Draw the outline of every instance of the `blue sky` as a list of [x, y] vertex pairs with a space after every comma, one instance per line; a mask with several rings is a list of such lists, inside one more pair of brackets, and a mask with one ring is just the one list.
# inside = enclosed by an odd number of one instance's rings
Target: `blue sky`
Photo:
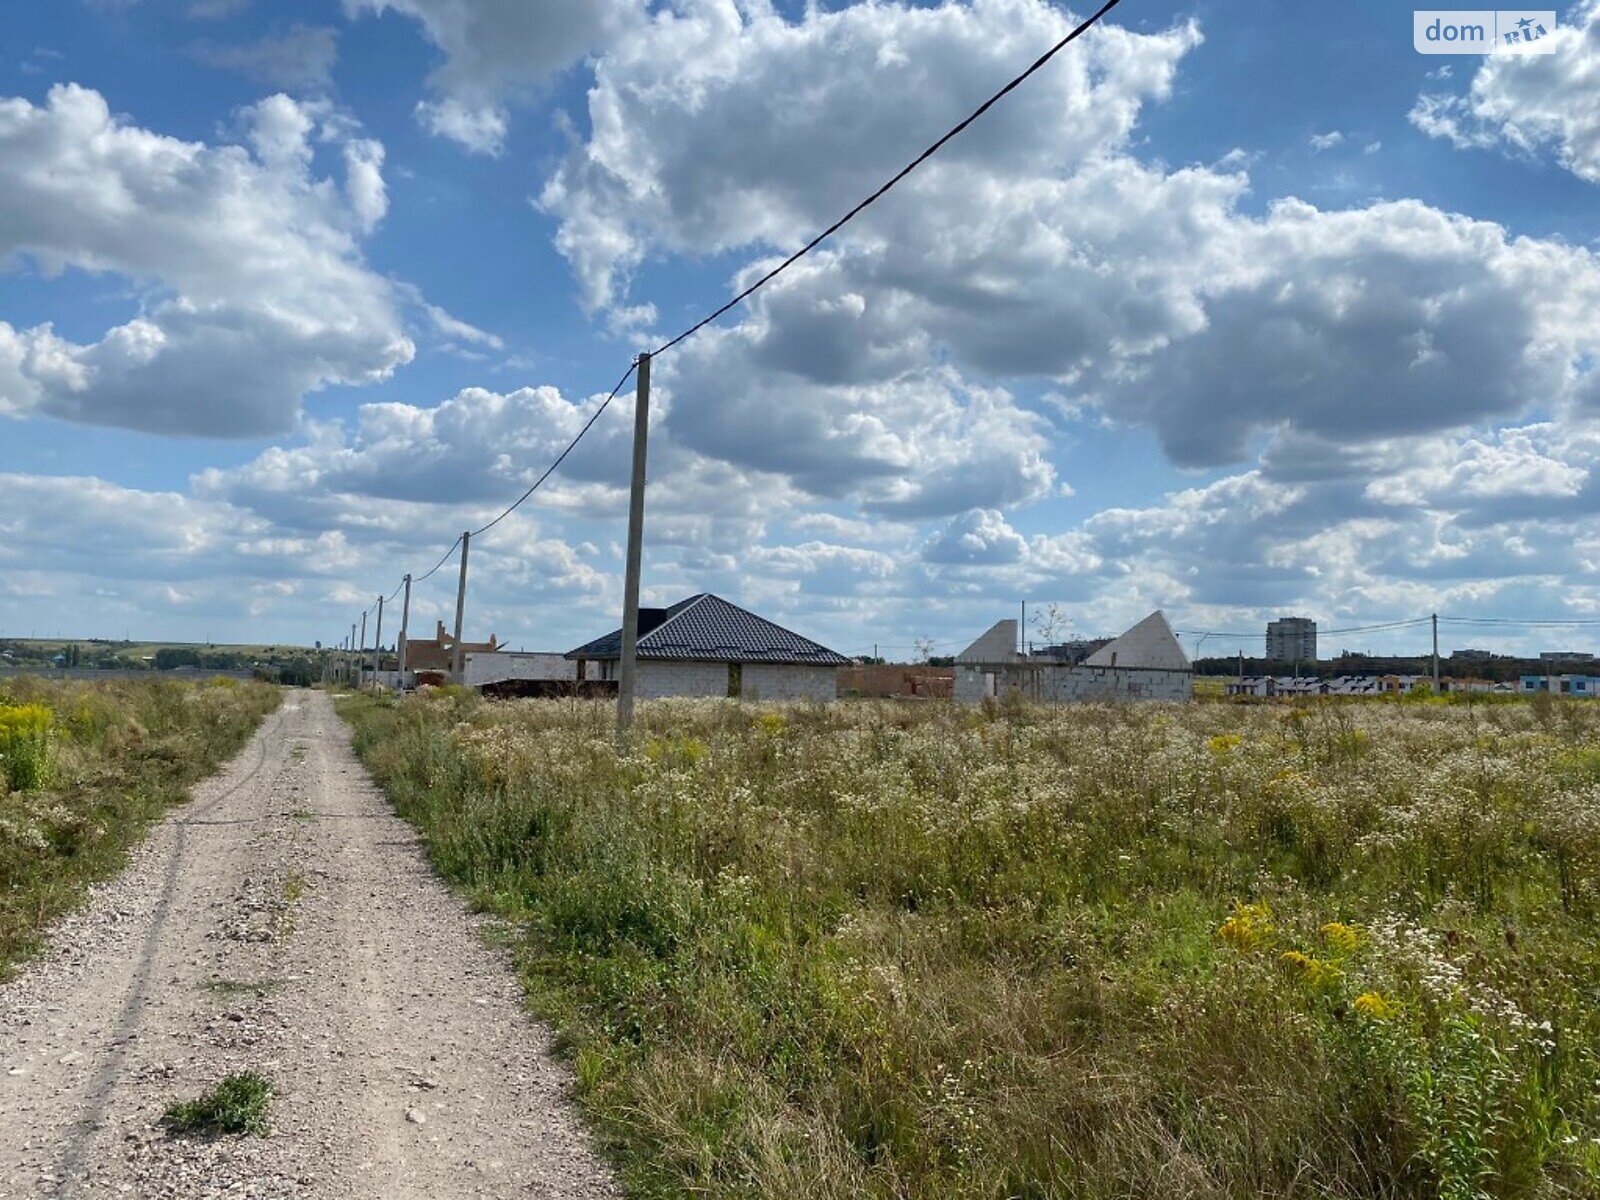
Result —
[[[1411, 10], [1388, 5], [1126, 3], [836, 243], [658, 365], [648, 523], [647, 603], [712, 589], [838, 648], [964, 643], [1019, 604], [1058, 602], [1077, 634], [1111, 633], [1159, 606], [1183, 629], [1252, 630], [1282, 611], [1339, 627], [1424, 614], [1600, 618], [1600, 88], [1600, 5], [1563, 10], [1556, 53], [1534, 58], [1421, 57], [1410, 47]], [[570, 438], [631, 357], [717, 305], [744, 274], [828, 222], [1070, 26], [1067, 10], [1036, 0], [854, 6], [646, 0], [65, 0], [12, 15], [0, 67], [0, 421], [0, 632], [298, 642], [336, 637], [360, 609], [516, 496]], [[619, 404], [536, 499], [474, 548], [470, 626], [528, 648], [564, 649], [616, 623], [629, 408]], [[1521, 649], [1586, 639], [1509, 631], [1455, 640]], [[418, 590], [418, 621], [445, 615], [449, 570]]]

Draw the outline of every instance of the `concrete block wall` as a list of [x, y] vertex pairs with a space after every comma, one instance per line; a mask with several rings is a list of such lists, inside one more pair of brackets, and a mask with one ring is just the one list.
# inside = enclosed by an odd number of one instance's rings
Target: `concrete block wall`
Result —
[[985, 668], [957, 666], [954, 698], [963, 703], [979, 703], [988, 697], [1015, 691], [1047, 703], [1111, 701], [1186, 701], [1192, 697], [1192, 671], [1158, 670], [1033, 664], [1022, 669], [998, 665]]
[[995, 694], [995, 675], [984, 671], [977, 667], [958, 665], [955, 671], [954, 697], [958, 703], [978, 704]]
[[1048, 670], [1041, 681], [1042, 698], [1064, 702], [1087, 701], [1143, 700], [1181, 701], [1190, 699], [1192, 694], [1192, 673], [1180, 671], [1080, 667]]
[[727, 696], [728, 678], [728, 664], [685, 661], [639, 660], [635, 694], [642, 699], [678, 696], [705, 697], [723, 697]]
[[[745, 663], [741, 669], [742, 698], [765, 701], [796, 700], [832, 701], [837, 698], [837, 667]], [[699, 697], [726, 697], [728, 690], [728, 664], [723, 662], [640, 660], [638, 668], [637, 695], [642, 699], [682, 696]]]
[[838, 694], [838, 669], [834, 667], [746, 663], [742, 669], [743, 698], [761, 701], [808, 700], [827, 702], [835, 700]]

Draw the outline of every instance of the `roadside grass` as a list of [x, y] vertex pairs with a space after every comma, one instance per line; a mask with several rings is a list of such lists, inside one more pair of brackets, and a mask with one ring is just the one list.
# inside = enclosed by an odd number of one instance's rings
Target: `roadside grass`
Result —
[[269, 1132], [267, 1116], [273, 1089], [266, 1077], [252, 1071], [229, 1075], [212, 1090], [196, 1100], [178, 1102], [167, 1108], [161, 1122], [177, 1134], [209, 1136], [249, 1134], [260, 1136]]
[[1203, 1197], [1488, 1200], [1600, 1197], [1600, 703], [1307, 703], [973, 708], [864, 702], [823, 707], [675, 701], [645, 704], [633, 754], [617, 756], [608, 705], [431, 695], [342, 701], [359, 752], [448, 879], [509, 923], [532, 1008], [553, 1022], [576, 1069], [579, 1096], [636, 1197], [888, 1198]]
[[[72, 682], [21, 676], [0, 681], [0, 866], [0, 979], [7, 978], [21, 960], [36, 951], [49, 924], [81, 902], [89, 885], [118, 872], [129, 849], [170, 806], [185, 799], [189, 788], [238, 751], [280, 697], [276, 686], [229, 681], [185, 682], [131, 680]], [[14, 766], [19, 727], [29, 763], [20, 771]], [[33, 713], [26, 720], [9, 714]]]

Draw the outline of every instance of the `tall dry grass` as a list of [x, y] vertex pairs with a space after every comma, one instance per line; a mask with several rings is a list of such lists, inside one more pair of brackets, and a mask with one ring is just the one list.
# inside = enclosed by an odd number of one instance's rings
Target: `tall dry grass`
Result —
[[585, 1103], [639, 1196], [840, 1197], [1543, 1197], [1600, 1195], [1600, 705], [1309, 704], [969, 709], [937, 705], [741, 706], [731, 701], [647, 704], [635, 753], [616, 755], [607, 706], [539, 701], [494, 705], [448, 696], [347, 702], [357, 747], [449, 878], [511, 923], [531, 998], [569, 1045]]

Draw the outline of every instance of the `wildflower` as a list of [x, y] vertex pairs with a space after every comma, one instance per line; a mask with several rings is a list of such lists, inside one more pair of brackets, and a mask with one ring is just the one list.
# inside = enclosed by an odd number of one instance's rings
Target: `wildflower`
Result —
[[1359, 927], [1339, 922], [1330, 922], [1320, 926], [1320, 932], [1331, 947], [1341, 955], [1347, 955], [1354, 952], [1366, 939], [1366, 935]]
[[1270, 922], [1271, 910], [1265, 901], [1246, 905], [1235, 900], [1232, 914], [1219, 927], [1218, 936], [1235, 950], [1246, 951], [1258, 947], [1275, 929]]
[[1221, 734], [1209, 738], [1207, 744], [1208, 748], [1213, 755], [1219, 757], [1224, 757], [1228, 755], [1242, 743], [1243, 739], [1240, 734]]
[[1343, 972], [1335, 963], [1317, 958], [1296, 950], [1289, 950], [1280, 955], [1280, 961], [1294, 967], [1301, 981], [1314, 991], [1330, 991], [1343, 977]]
[[1362, 993], [1353, 1000], [1353, 1007], [1356, 1012], [1377, 1021], [1390, 1021], [1399, 1014], [1399, 1006], [1376, 991], [1369, 990]]

